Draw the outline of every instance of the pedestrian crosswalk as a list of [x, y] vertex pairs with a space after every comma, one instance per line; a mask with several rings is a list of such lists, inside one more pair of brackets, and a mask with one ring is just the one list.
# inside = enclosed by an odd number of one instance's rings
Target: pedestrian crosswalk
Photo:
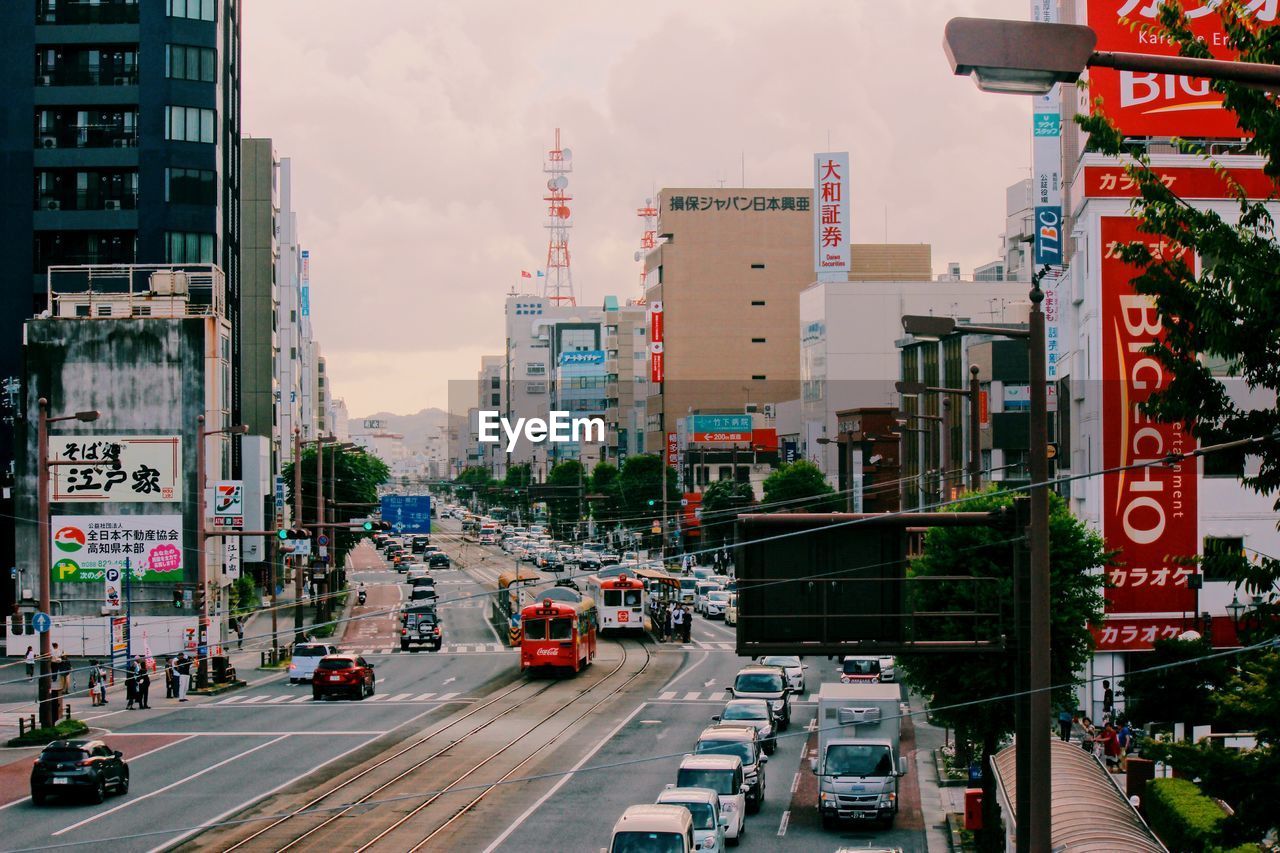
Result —
[[732, 642], [717, 642], [695, 641], [690, 643], [670, 643], [658, 642], [657, 651], [736, 651], [736, 644]]
[[[412, 654], [416, 648], [420, 653], [439, 654], [485, 654], [514, 653], [518, 651], [502, 644], [494, 642], [488, 643], [454, 644], [445, 644], [439, 652], [427, 652], [426, 648], [421, 646], [413, 646], [408, 653]], [[344, 648], [344, 653], [364, 655], [382, 655], [402, 652], [398, 644], [396, 646], [379, 646]]]
[[[288, 694], [273, 696], [267, 694], [250, 696], [236, 695], [210, 703], [215, 706], [236, 705], [243, 707], [254, 705], [288, 705], [306, 703], [315, 701], [310, 693], [303, 695], [295, 696]], [[458, 696], [457, 692], [438, 693], [434, 692], [418, 693], [413, 691], [400, 693], [381, 693], [366, 697], [365, 702], [380, 701], [386, 703], [415, 702], [447, 702]]]
[[[668, 690], [649, 700], [651, 702], [726, 702], [731, 696], [722, 688], [710, 688], [712, 689], [687, 691], [683, 690]], [[816, 702], [816, 694], [809, 694], [802, 697], [798, 696], [790, 700], [792, 705], [802, 705]]]

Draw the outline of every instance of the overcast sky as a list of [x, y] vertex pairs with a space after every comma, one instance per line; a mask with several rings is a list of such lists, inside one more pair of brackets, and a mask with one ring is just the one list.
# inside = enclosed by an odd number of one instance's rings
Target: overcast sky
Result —
[[884, 241], [891, 242], [930, 242], [936, 271], [957, 260], [965, 273], [997, 256], [1007, 185], [1029, 175], [1030, 105], [1026, 99], [985, 94], [950, 73], [940, 44], [945, 20], [960, 15], [1027, 19], [1029, 0], [608, 0], [547, 2], [467, 0], [251, 0], [244, 4], [244, 132], [273, 138], [279, 156], [291, 158], [301, 240], [311, 250], [312, 314], [336, 395], [346, 399], [352, 416], [446, 405], [448, 379], [474, 379], [481, 354], [503, 352], [503, 294], [546, 261], [542, 162], [557, 126], [573, 154], [571, 254], [579, 304], [639, 296], [635, 253], [642, 226], [635, 209], [662, 186], [740, 186], [744, 157], [746, 186], [810, 185], [812, 152], [850, 150], [854, 242]]

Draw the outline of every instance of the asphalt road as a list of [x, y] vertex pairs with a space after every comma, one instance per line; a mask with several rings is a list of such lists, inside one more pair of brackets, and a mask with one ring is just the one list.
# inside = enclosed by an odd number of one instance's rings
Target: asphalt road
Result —
[[[0, 822], [6, 827], [1, 847], [10, 850], [96, 840], [120, 850], [151, 850], [171, 844], [197, 828], [240, 811], [272, 792], [302, 783], [311, 784], [457, 710], [511, 675], [516, 654], [500, 648], [484, 616], [484, 590], [465, 571], [438, 571], [446, 643], [441, 652], [400, 653], [397, 622], [389, 614], [350, 622], [339, 645], [345, 649], [359, 650], [377, 666], [377, 695], [362, 702], [339, 701], [313, 702], [309, 684], [290, 685], [285, 673], [243, 672], [251, 687], [216, 697], [194, 697], [186, 704], [152, 697], [154, 711], [112, 711], [94, 718], [95, 734], [125, 753], [131, 769], [131, 792], [98, 805], [72, 801], [35, 808], [26, 793], [32, 751], [4, 752], [0, 767]], [[354, 553], [352, 578], [369, 586], [371, 606], [386, 608], [405, 594], [400, 575], [387, 569], [372, 548], [364, 545]]]

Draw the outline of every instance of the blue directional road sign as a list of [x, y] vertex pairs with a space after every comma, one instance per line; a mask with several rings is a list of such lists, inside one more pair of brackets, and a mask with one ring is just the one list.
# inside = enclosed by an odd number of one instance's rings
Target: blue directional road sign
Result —
[[391, 525], [392, 529], [398, 533], [410, 533], [429, 534], [431, 517], [431, 497], [426, 495], [383, 495], [380, 502], [381, 519]]
[[32, 618], [32, 628], [38, 633], [44, 633], [50, 630], [51, 624], [51, 618], [48, 613], [40, 612], [36, 612]]

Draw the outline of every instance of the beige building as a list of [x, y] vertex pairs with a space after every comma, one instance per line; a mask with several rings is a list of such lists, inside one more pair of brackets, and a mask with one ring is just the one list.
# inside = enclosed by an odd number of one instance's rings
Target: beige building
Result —
[[[646, 300], [662, 303], [662, 382], [649, 384], [644, 448], [649, 453], [663, 447], [663, 432], [675, 432], [677, 420], [692, 412], [741, 412], [753, 406], [800, 398], [800, 293], [815, 282], [813, 233], [812, 188], [794, 188], [666, 188], [659, 193], [658, 233], [661, 243], [645, 256]], [[932, 274], [929, 244], [855, 244], [851, 246], [851, 281], [892, 281], [929, 279]]]

